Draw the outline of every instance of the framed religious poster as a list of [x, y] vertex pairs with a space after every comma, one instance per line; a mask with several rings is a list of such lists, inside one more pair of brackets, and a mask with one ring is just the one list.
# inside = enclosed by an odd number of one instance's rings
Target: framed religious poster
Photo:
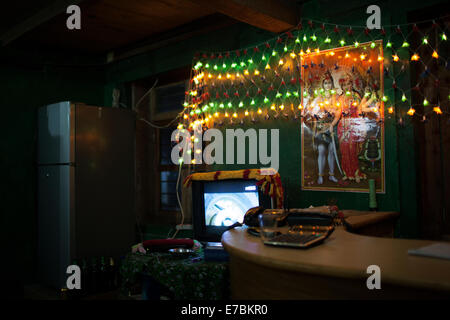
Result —
[[302, 94], [301, 153], [302, 190], [369, 192], [369, 179], [374, 179], [377, 192], [385, 193], [384, 148], [384, 131], [383, 76], [383, 54], [381, 41], [376, 41], [328, 50], [308, 53], [302, 56]]

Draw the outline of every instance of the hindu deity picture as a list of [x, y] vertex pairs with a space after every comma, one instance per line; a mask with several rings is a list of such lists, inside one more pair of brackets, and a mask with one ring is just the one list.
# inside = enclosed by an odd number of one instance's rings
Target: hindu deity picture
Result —
[[302, 190], [313, 190], [369, 192], [369, 179], [375, 180], [376, 190], [380, 193], [385, 192], [384, 175], [384, 152], [383, 73], [383, 55], [381, 41], [312, 53], [304, 55], [302, 59], [302, 128], [301, 132], [302, 146]]

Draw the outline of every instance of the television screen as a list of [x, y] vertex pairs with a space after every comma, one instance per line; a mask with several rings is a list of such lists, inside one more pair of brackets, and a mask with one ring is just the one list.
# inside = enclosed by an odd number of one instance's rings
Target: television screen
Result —
[[192, 185], [193, 207], [193, 224], [194, 238], [200, 241], [213, 242], [219, 242], [223, 233], [230, 226], [237, 222], [242, 223], [246, 212], [251, 208], [258, 206], [262, 206], [265, 208], [272, 208], [271, 201], [269, 195], [264, 195], [256, 184], [256, 180], [235, 179], [230, 180], [210, 181], [193, 181]]
[[248, 209], [259, 206], [259, 199], [258, 188], [255, 184], [255, 181], [221, 181], [219, 182], [213, 182], [205, 183], [204, 190], [204, 202], [205, 224], [207, 226], [211, 226], [224, 227], [229, 226], [237, 222], [243, 222], [244, 216]]

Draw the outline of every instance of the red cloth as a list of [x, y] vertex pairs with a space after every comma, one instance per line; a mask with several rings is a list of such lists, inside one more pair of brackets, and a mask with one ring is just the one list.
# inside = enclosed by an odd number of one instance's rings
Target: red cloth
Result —
[[147, 240], [142, 243], [144, 248], [159, 247], [168, 247], [168, 248], [172, 247], [176, 247], [185, 246], [190, 248], [194, 246], [194, 241], [191, 239], [156, 239], [152, 240]]
[[[359, 170], [359, 162], [358, 157], [360, 150], [361, 144], [364, 139], [364, 134], [365, 128], [362, 120], [359, 116], [358, 112], [359, 100], [352, 98], [351, 99], [343, 98], [343, 111], [346, 115], [341, 118], [337, 128], [337, 131], [341, 156], [341, 165], [346, 177], [352, 180], [357, 177], [364, 178], [364, 174], [361, 174]], [[352, 105], [355, 101], [357, 105]]]

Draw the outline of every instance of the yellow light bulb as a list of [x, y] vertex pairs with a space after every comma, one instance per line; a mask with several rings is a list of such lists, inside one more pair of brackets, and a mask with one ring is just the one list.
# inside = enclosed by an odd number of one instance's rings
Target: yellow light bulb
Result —
[[279, 107], [281, 111], [282, 110], [284, 109], [284, 105], [280, 105]]
[[432, 57], [437, 59], [439, 56], [437, 52], [435, 50], [432, 55]]
[[258, 112], [259, 115], [260, 113], [261, 115], [262, 111], [259, 107]]
[[399, 59], [400, 58], [396, 55], [394, 55], [392, 56], [394, 61], [397, 62]]
[[438, 114], [442, 114], [442, 111], [439, 106], [437, 106], [433, 108], [433, 111]]
[[265, 68], [266, 69], [270, 69], [270, 65], [268, 63]]
[[391, 115], [394, 111], [394, 108], [393, 107], [389, 107], [388, 110], [388, 111]]
[[415, 112], [415, 108], [414, 110], [412, 107], [408, 110], [407, 114], [411, 116], [413, 116]]
[[271, 110], [275, 110], [276, 108], [275, 104], [272, 104], [271, 106]]
[[290, 55], [293, 60], [296, 56], [296, 55], [293, 51]]
[[255, 70], [254, 73], [254, 75], [258, 75], [261, 73], [257, 70]]
[[411, 58], [412, 61], [418, 61], [420, 57], [419, 56], [419, 55], [415, 53]]
[[283, 65], [283, 63], [284, 63], [282, 59], [279, 60], [279, 65]]
[[248, 110], [245, 111], [245, 116], [248, 116], [249, 114]]
[[219, 115], [219, 113], [217, 111], [214, 115], [214, 117], [218, 117]]
[[248, 70], [245, 70], [244, 73], [245, 75], [249, 75], [249, 74]]

